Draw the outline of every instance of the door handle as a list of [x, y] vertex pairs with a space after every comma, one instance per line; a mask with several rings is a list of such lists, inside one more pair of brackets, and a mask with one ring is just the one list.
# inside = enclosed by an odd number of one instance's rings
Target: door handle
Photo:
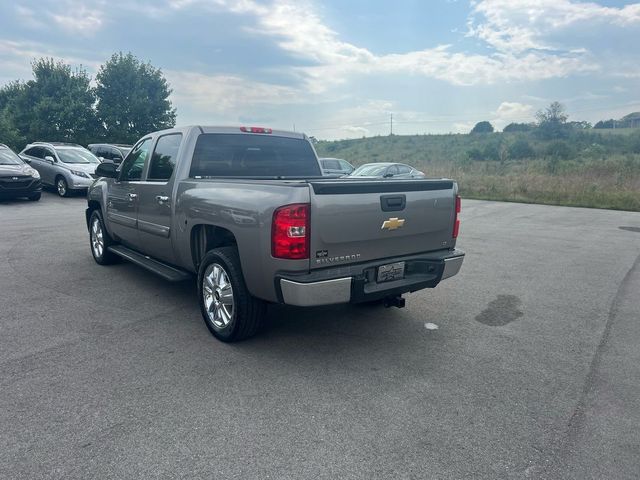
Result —
[[128, 196], [130, 202], [131, 200], [131, 202], [135, 200], [138, 196], [137, 194], [133, 193], [129, 193]]
[[159, 195], [155, 197], [159, 204], [161, 204], [161, 205], [169, 201], [170, 199], [170, 197], [161, 195]]

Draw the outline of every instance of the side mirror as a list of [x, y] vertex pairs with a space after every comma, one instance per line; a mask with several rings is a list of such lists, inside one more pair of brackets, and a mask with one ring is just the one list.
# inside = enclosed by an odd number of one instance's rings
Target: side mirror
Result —
[[382, 177], [385, 178], [390, 178], [394, 176], [395, 175], [391, 173], [387, 173]]
[[105, 162], [99, 164], [96, 169], [95, 174], [99, 177], [113, 178], [117, 178], [118, 174], [117, 171], [117, 167], [114, 163], [110, 162]]
[[100, 162], [104, 162], [105, 160], [106, 159], [102, 156], [99, 156], [98, 159]]
[[54, 157], [48, 155], [44, 157], [44, 160], [52, 164], [56, 162], [55, 161]]
[[31, 159], [29, 159], [29, 158], [25, 156], [21, 156], [20, 158], [26, 163], [30, 164], [31, 163]]

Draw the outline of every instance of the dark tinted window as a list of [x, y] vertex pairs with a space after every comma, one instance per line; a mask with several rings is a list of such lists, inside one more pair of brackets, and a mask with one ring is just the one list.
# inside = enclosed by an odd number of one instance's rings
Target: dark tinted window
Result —
[[146, 159], [148, 157], [151, 145], [151, 139], [149, 138], [139, 143], [131, 152], [123, 163], [120, 175], [120, 180], [127, 181], [140, 180]]
[[52, 157], [55, 162], [56, 160], [56, 156], [52, 149], [47, 148], [43, 148], [43, 156], [44, 158], [48, 157]]
[[148, 176], [148, 180], [168, 180], [171, 176], [175, 166], [178, 151], [182, 138], [182, 134], [171, 134], [160, 137], [157, 142], [154, 152], [152, 156]]
[[115, 161], [122, 161], [122, 160], [126, 154], [127, 153], [123, 154], [119, 149], [112, 147], [110, 150], [111, 159]]
[[41, 147], [34, 147], [27, 149], [23, 154], [28, 155], [37, 158], [44, 158], [44, 149]]
[[292, 177], [321, 176], [316, 157], [310, 145], [307, 140], [266, 135], [250, 134], [203, 134], [198, 137], [193, 157], [190, 175], [194, 177], [227, 177], [242, 176], [271, 177], [275, 176]]

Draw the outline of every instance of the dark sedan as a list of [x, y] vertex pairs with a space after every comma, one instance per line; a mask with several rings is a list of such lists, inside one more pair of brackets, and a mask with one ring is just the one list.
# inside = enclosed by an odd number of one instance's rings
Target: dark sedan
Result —
[[422, 172], [408, 165], [397, 163], [382, 162], [380, 163], [371, 163], [360, 166], [349, 175], [352, 176], [359, 177], [382, 178], [406, 179], [415, 178], [425, 178], [425, 174]]
[[15, 153], [6, 145], [0, 143], [0, 198], [12, 198], [25, 197], [33, 201], [38, 201], [41, 197], [42, 185], [38, 171], [28, 165]]

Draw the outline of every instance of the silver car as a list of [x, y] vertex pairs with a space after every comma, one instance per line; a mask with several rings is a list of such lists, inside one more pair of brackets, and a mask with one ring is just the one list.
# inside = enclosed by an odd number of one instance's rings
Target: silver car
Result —
[[381, 162], [379, 163], [371, 163], [360, 166], [349, 175], [355, 177], [384, 178], [404, 179], [419, 178], [425, 178], [425, 174], [422, 172], [406, 164], [398, 163]]
[[72, 191], [86, 190], [93, 182], [96, 177], [95, 171], [100, 162], [96, 156], [80, 145], [64, 143], [55, 143], [35, 142], [26, 146], [20, 154], [21, 158], [39, 172], [43, 184], [55, 187], [58, 194], [62, 197], [68, 196]]
[[333, 158], [319, 158], [319, 159], [323, 173], [323, 175], [348, 175], [354, 171], [355, 167], [345, 160], [341, 159]]

